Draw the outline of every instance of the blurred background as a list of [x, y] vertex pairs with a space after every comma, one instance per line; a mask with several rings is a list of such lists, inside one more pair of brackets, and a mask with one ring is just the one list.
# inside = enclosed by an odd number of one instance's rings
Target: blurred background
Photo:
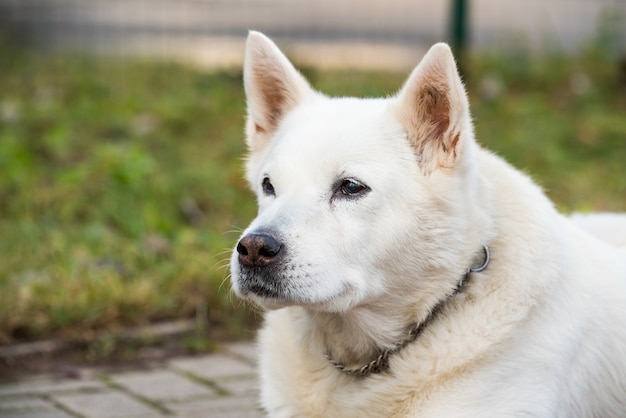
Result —
[[166, 351], [193, 352], [210, 350], [221, 341], [251, 338], [261, 316], [231, 295], [227, 266], [232, 246], [255, 212], [255, 200], [242, 179], [244, 99], [241, 83], [241, 62], [248, 29], [261, 30], [274, 39], [318, 89], [332, 95], [376, 96], [394, 94], [431, 43], [447, 40], [455, 48], [469, 92], [479, 141], [533, 176], [562, 211], [626, 211], [626, 0], [444, 0], [315, 0], [0, 0], [0, 367], [16, 367], [1, 355], [4, 349], [39, 341], [53, 342], [51, 351], [70, 348], [87, 361], [140, 356], [146, 345]]
[[624, 18], [625, 0], [529, 0], [522, 2], [510, 0], [345, 0], [341, 1], [323, 0], [312, 2], [298, 0], [0, 0], [0, 22], [14, 30], [35, 47], [49, 51], [75, 51], [175, 59], [212, 68], [238, 65], [242, 57], [242, 40], [249, 29], [261, 30], [284, 45], [299, 61], [316, 66], [406, 69], [415, 65], [417, 55], [434, 42], [448, 39], [458, 29], [450, 27], [459, 16], [465, 23], [464, 32], [474, 50], [502, 50], [514, 46], [537, 50], [557, 50], [561, 52], [576, 52], [587, 46], [601, 31], [614, 30], [618, 40], [622, 42], [626, 34]]

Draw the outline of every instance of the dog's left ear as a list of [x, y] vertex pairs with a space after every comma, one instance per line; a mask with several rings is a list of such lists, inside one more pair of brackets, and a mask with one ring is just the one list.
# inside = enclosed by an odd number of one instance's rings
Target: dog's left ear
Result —
[[407, 130], [409, 139], [416, 151], [420, 166], [425, 175], [429, 175], [438, 168], [453, 168], [461, 157], [465, 143], [471, 132], [471, 127], [468, 100], [451, 51], [448, 45], [440, 43], [433, 46], [412, 73], [399, 94], [398, 109], [401, 121]]

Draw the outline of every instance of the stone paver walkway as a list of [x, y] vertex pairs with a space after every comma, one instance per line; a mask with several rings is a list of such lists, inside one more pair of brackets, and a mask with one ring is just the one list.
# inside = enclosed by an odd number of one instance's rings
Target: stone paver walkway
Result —
[[79, 379], [53, 379], [47, 376], [34, 377], [20, 382], [0, 385], [0, 418], [141, 418], [164, 417], [197, 418], [206, 417], [255, 418], [264, 416], [257, 406], [257, 384], [254, 367], [256, 354], [253, 344], [249, 343], [228, 344], [220, 353], [171, 359], [160, 367], [137, 371], [122, 371], [113, 373], [87, 372]]

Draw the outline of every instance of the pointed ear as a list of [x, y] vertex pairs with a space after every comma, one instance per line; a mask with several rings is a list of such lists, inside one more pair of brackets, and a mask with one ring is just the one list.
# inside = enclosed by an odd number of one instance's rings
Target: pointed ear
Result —
[[412, 73], [399, 94], [399, 111], [401, 121], [407, 130], [409, 139], [416, 151], [421, 168], [425, 175], [429, 175], [438, 168], [452, 168], [459, 160], [466, 142], [471, 136], [471, 126], [468, 101], [450, 47], [442, 42], [433, 46]]
[[247, 101], [248, 117], [246, 130], [247, 134], [247, 143], [251, 150], [257, 149], [264, 145], [275, 131], [284, 115], [291, 110], [307, 96], [312, 91], [307, 82], [271, 40], [259, 32], [251, 31], [247, 37], [244, 65], [244, 84]]

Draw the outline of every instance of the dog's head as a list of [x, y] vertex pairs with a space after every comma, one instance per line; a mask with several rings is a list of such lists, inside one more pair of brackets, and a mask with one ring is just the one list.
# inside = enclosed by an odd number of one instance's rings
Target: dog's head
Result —
[[267, 308], [300, 305], [323, 311], [341, 312], [394, 291], [401, 292], [416, 289], [427, 293], [440, 285], [428, 279], [445, 270], [464, 271], [466, 260], [457, 260], [453, 250], [463, 253], [466, 246], [479, 247], [473, 242], [465, 242], [470, 224], [468, 197], [474, 176], [470, 157], [474, 144], [467, 99], [449, 47], [443, 43], [433, 46], [396, 96], [388, 99], [329, 98], [315, 91], [272, 42], [260, 33], [251, 32], [247, 41], [244, 69], [244, 80], [248, 106], [247, 143], [250, 152], [247, 164], [247, 178], [258, 199], [259, 214], [244, 232], [231, 258], [232, 284], [237, 294]]

